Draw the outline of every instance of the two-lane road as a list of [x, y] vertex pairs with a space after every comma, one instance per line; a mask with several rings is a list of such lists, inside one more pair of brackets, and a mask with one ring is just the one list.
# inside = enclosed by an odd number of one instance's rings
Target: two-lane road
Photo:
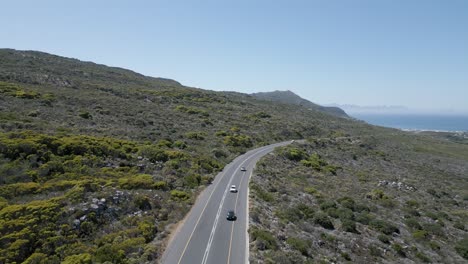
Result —
[[[225, 167], [223, 171], [216, 176], [212, 184], [204, 190], [174, 236], [163, 255], [161, 262], [171, 264], [220, 264], [224, 263], [232, 264], [248, 263], [248, 237], [247, 233], [248, 221], [248, 182], [257, 161], [276, 147], [288, 145], [292, 141], [288, 141], [262, 147], [248, 152], [238, 157]], [[237, 221], [227, 221], [226, 216], [229, 210], [235, 210]], [[232, 185], [237, 185], [238, 193], [231, 193], [228, 188]], [[246, 167], [246, 171], [241, 171], [242, 167]]]

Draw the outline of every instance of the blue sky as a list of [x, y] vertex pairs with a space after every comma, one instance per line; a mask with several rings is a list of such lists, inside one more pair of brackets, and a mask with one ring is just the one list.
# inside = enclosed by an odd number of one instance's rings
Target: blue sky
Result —
[[210, 1], [116, 1], [56, 1], [16, 0], [3, 2], [0, 20], [0, 47], [43, 51], [63, 56], [131, 69], [146, 75], [171, 78], [190, 86], [214, 90], [233, 90], [246, 93], [288, 89], [312, 101], [323, 104], [396, 105], [436, 111], [442, 109], [468, 113], [468, 0], [378, 0], [266, 1], [262, 0]]

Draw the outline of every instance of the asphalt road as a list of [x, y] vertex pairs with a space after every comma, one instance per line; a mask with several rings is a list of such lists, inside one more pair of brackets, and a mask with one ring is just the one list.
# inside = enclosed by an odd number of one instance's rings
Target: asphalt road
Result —
[[[248, 237], [247, 233], [248, 223], [248, 182], [257, 161], [263, 156], [274, 150], [275, 147], [287, 145], [292, 141], [288, 141], [262, 147], [248, 152], [238, 157], [224, 168], [215, 178], [212, 184], [204, 190], [175, 234], [162, 257], [162, 263], [173, 264], [220, 264], [224, 263], [233, 264], [248, 263]], [[226, 216], [229, 210], [234, 210], [237, 216], [237, 221], [227, 221]], [[230, 193], [229, 189], [231, 185], [237, 185], [238, 193]], [[247, 171], [241, 171], [241, 167], [245, 167]]]

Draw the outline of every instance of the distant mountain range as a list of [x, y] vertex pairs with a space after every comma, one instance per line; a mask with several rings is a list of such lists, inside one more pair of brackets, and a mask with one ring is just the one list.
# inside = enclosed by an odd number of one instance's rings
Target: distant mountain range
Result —
[[415, 110], [412, 110], [405, 106], [385, 105], [362, 106], [358, 105], [348, 104], [341, 105], [343, 104], [330, 104], [327, 106], [341, 108], [349, 114], [358, 113], [407, 113]]
[[286, 91], [277, 91], [270, 92], [262, 92], [250, 94], [259, 99], [268, 101], [284, 103], [285, 104], [292, 104], [302, 106], [311, 110], [317, 111], [329, 114], [336, 116], [345, 118], [349, 118], [345, 111], [338, 107], [332, 106], [322, 106], [309, 101], [288, 90]]

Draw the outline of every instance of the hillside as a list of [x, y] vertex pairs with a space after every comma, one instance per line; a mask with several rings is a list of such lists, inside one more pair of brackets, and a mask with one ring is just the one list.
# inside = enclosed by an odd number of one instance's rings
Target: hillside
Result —
[[468, 259], [467, 213], [468, 201], [468, 145], [439, 139], [432, 136], [425, 136], [376, 128], [372, 135], [366, 134], [356, 137], [311, 138], [306, 142], [278, 149], [275, 154], [264, 158], [260, 161], [250, 183], [251, 190], [250, 238], [251, 263], [465, 263]]
[[164, 249], [167, 238], [174, 226], [188, 211], [199, 193], [228, 162], [248, 149], [266, 144], [295, 138], [332, 136], [338, 134], [355, 134], [372, 127], [294, 105], [258, 100], [247, 94], [216, 92], [186, 87], [175, 81], [159, 78], [147, 77], [131, 71], [38, 52], [1, 49], [0, 56], [0, 263], [22, 262], [75, 263], [79, 260], [85, 262], [141, 263], [157, 261]]
[[325, 113], [336, 116], [346, 118], [350, 117], [341, 109], [337, 107], [327, 107], [318, 105], [307, 100], [302, 98], [294, 93], [288, 90], [289, 91], [282, 91], [264, 92], [254, 93], [251, 95], [259, 99], [287, 104], [292, 104], [302, 106], [308, 109]]
[[[349, 258], [355, 262], [372, 260], [381, 261], [420, 262], [424, 260], [460, 262], [468, 247], [462, 239], [466, 234], [467, 180], [467, 145], [423, 135], [414, 135], [391, 129], [378, 128], [291, 103], [280, 103], [234, 92], [217, 92], [187, 87], [173, 80], [149, 77], [127, 70], [38, 52], [0, 49], [0, 263], [153, 263], [159, 260], [175, 224], [184, 217], [200, 192], [226, 164], [239, 154], [258, 146], [291, 139], [308, 139], [307, 143], [280, 150], [265, 158], [252, 178], [251, 255], [253, 262], [296, 263], [315, 261], [343, 262]], [[415, 187], [414, 191], [401, 191], [392, 187], [393, 181]], [[321, 227], [321, 218], [331, 219], [333, 230]], [[396, 228], [387, 229], [388, 222], [395, 223]], [[378, 186], [384, 180], [391, 183]]]

